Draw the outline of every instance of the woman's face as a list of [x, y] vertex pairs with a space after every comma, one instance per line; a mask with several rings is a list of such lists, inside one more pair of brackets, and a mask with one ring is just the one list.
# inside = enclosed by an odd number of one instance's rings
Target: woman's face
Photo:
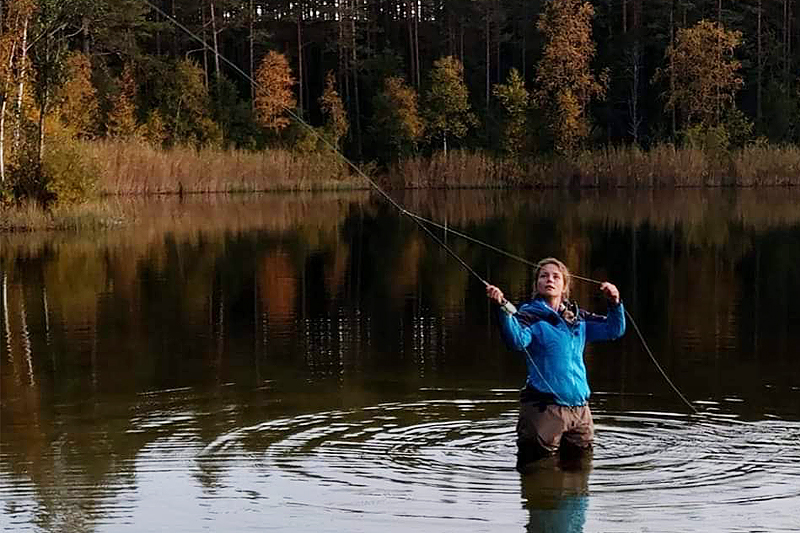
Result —
[[548, 298], [559, 298], [563, 296], [565, 280], [561, 271], [556, 264], [546, 264], [539, 270], [537, 282], [537, 293], [542, 296]]

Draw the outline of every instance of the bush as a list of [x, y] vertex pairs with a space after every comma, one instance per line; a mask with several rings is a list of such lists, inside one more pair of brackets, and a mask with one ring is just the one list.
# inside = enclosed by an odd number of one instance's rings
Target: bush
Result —
[[52, 142], [44, 153], [41, 164], [38, 163], [34, 149], [30, 148], [22, 152], [14, 165], [10, 170], [10, 196], [16, 203], [33, 200], [47, 207], [57, 204], [70, 204], [82, 202], [93, 196], [95, 192], [99, 173], [97, 164], [80, 150], [78, 143], [73, 140], [52, 138]]

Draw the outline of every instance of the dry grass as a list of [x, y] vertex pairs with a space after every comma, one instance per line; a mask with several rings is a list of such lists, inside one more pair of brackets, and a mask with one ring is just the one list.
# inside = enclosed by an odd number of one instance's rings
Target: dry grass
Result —
[[351, 175], [338, 157], [330, 153], [318, 153], [302, 154], [285, 150], [272, 150], [256, 152], [238, 150], [194, 149], [186, 146], [163, 150], [135, 142], [96, 141], [84, 143], [84, 148], [91, 157], [100, 162], [101, 173], [98, 185], [101, 194], [145, 194], [243, 192], [350, 189], [367, 187], [362, 178]]
[[579, 153], [572, 157], [556, 156], [541, 156], [519, 161], [499, 158], [485, 152], [461, 150], [451, 151], [446, 155], [439, 153], [430, 158], [415, 157], [400, 162], [390, 169], [388, 181], [396, 187], [415, 188], [525, 187], [544, 188], [578, 187], [583, 188], [641, 188], [800, 185], [800, 148], [793, 146], [750, 146], [730, 152], [713, 153], [694, 148], [662, 144], [645, 151], [635, 146], [611, 147]]
[[75, 205], [64, 205], [45, 210], [38, 204], [31, 202], [13, 207], [0, 207], [0, 232], [23, 232], [47, 230], [87, 230], [107, 228], [120, 225], [126, 222], [127, 216], [117, 202], [101, 201], [93, 201]]

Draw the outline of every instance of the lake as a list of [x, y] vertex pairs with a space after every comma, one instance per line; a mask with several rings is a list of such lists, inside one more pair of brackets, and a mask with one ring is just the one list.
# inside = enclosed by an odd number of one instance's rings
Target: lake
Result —
[[[504, 347], [483, 284], [414, 223], [377, 195], [366, 192], [108, 200], [128, 215], [129, 225], [97, 233], [0, 234], [0, 529], [14, 532], [271, 531], [357, 532], [542, 531], [574, 532], [705, 531], [798, 531], [800, 522], [800, 253], [800, 189], [670, 191], [392, 191], [392, 196], [411, 211], [449, 228], [431, 230], [481, 277], [501, 287], [515, 303], [531, 297], [531, 267], [455, 234], [462, 233], [533, 262], [549, 255], [563, 259], [577, 276], [615, 282], [644, 343], [630, 324], [622, 340], [590, 345], [585, 354], [596, 427], [595, 453], [575, 468], [546, 459], [527, 477], [514, 471], [516, 414], [525, 374], [523, 358]], [[593, 283], [574, 281], [573, 296], [587, 309], [603, 313], [605, 304]], [[688, 406], [660, 373], [647, 349], [688, 402]]]

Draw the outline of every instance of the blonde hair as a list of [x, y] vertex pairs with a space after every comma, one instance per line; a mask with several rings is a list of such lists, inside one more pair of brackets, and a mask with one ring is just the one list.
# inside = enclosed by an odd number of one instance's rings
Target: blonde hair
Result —
[[556, 258], [549, 257], [541, 260], [537, 263], [534, 269], [534, 283], [537, 288], [537, 295], [538, 293], [538, 280], [539, 274], [542, 268], [547, 265], [555, 265], [562, 274], [564, 281], [563, 298], [568, 300], [570, 293], [571, 275], [569, 270], [565, 264]]

